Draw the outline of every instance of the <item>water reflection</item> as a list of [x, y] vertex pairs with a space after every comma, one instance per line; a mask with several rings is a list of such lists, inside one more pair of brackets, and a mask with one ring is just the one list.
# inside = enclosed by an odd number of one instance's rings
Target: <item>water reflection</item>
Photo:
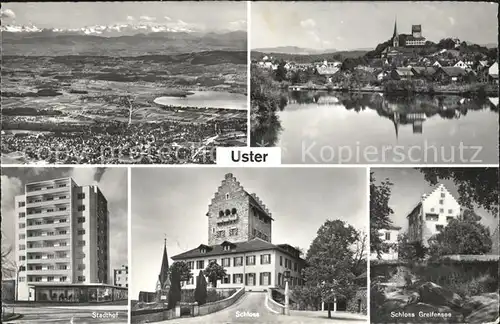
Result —
[[[304, 161], [300, 142], [313, 141], [319, 145], [340, 146], [351, 145], [363, 148], [367, 146], [400, 145], [405, 146], [422, 145], [424, 140], [444, 146], [451, 146], [463, 143], [467, 145], [479, 145], [483, 146], [481, 159], [485, 163], [496, 163], [498, 142], [498, 111], [497, 98], [469, 98], [447, 95], [420, 95], [408, 97], [388, 97], [380, 93], [332, 93], [312, 91], [296, 91], [287, 93], [288, 103], [282, 112], [277, 113], [279, 119], [263, 125], [258, 129], [253, 129], [254, 141], [262, 140], [274, 146], [281, 146], [284, 150], [283, 163], [317, 163], [313, 161]], [[358, 161], [350, 161], [347, 163], [369, 163], [362, 159]], [[434, 161], [434, 163], [443, 163], [443, 161]]]

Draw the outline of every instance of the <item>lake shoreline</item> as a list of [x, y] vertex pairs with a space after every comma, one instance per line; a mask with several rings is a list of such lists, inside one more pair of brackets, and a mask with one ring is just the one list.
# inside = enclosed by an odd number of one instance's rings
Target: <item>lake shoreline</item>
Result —
[[[432, 91], [428, 90], [412, 90], [408, 91], [402, 90], [388, 92], [381, 87], [372, 87], [350, 88], [331, 87], [323, 86], [313, 86], [315, 87], [305, 86], [296, 85], [294, 86], [288, 86], [288, 90], [295, 91], [316, 91], [339, 92], [355, 92], [376, 93], [410, 95], [422, 94], [433, 95], [476, 95], [480, 93], [479, 91], [475, 90], [467, 90], [463, 91], [459, 90], [445, 90], [433, 89]], [[498, 96], [498, 88], [497, 91], [485, 90], [484, 94], [487, 96]]]

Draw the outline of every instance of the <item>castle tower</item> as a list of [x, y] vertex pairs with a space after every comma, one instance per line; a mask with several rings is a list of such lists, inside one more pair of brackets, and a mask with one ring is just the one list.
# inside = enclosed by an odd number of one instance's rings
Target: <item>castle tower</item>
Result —
[[399, 47], [399, 36], [397, 30], [397, 18], [395, 18], [394, 30], [392, 39], [393, 41], [393, 47]]
[[271, 213], [255, 194], [250, 194], [246, 191], [232, 174], [228, 173], [225, 177], [214, 196], [209, 206], [209, 210], [206, 215], [208, 218], [208, 245], [218, 245], [225, 241], [233, 243], [247, 241], [257, 237], [269, 242], [271, 242], [272, 226], [272, 220]]

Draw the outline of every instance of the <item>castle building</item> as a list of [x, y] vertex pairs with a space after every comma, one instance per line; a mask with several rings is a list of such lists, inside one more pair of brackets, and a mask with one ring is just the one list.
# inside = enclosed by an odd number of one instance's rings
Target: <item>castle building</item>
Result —
[[15, 236], [15, 260], [18, 265], [18, 300], [43, 301], [67, 301], [71, 302], [108, 301], [123, 297], [123, 291], [111, 284], [109, 248], [109, 225], [108, 202], [96, 185], [79, 186], [69, 177], [25, 184], [25, 194], [15, 197], [15, 213], [16, 217]]
[[[402, 227], [394, 226], [387, 227], [389, 228], [379, 230], [379, 235], [383, 243], [388, 246], [387, 250], [381, 253], [380, 258], [382, 260], [398, 260], [398, 251], [397, 247], [399, 232]], [[378, 257], [377, 252], [373, 252], [370, 257], [372, 259], [377, 259]]]
[[426, 42], [426, 38], [422, 36], [422, 25], [412, 25], [411, 34], [399, 34], [397, 27], [397, 20], [395, 20], [394, 26], [394, 30], [392, 38], [392, 48], [405, 47], [409, 47], [424, 46]]
[[306, 261], [300, 257], [301, 251], [287, 244], [272, 244], [272, 214], [259, 198], [254, 194], [249, 194], [231, 173], [227, 173], [212, 200], [207, 215], [208, 220], [208, 244], [201, 244], [193, 249], [172, 257], [174, 261], [185, 261], [192, 271], [193, 278], [183, 285], [183, 289], [194, 289], [199, 271], [205, 269], [211, 262], [215, 262], [222, 266], [226, 271], [227, 276], [217, 282], [217, 287], [226, 288], [235, 288], [245, 286], [247, 290], [265, 290], [271, 287], [283, 287], [285, 283], [285, 273], [289, 274], [289, 282], [291, 286], [304, 284], [301, 273]]
[[128, 267], [127, 265], [123, 265], [118, 269], [114, 269], [114, 279], [113, 283], [115, 286], [122, 287], [128, 287]]
[[442, 183], [431, 192], [431, 193], [423, 195], [421, 199], [408, 215], [408, 237], [410, 242], [422, 241], [423, 245], [427, 247], [429, 246], [428, 241], [432, 236], [440, 232], [452, 219], [456, 219], [461, 214], [461, 208], [457, 201], [445, 187]]

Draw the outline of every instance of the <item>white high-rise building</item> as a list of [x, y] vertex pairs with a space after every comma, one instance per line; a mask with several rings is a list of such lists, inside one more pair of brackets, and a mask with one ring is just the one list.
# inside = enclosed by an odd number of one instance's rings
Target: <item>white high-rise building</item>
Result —
[[17, 293], [19, 300], [54, 301], [67, 301], [82, 302], [96, 300], [113, 299], [113, 293], [107, 288], [96, 288], [111, 285], [109, 247], [109, 220], [107, 200], [96, 185], [79, 186], [70, 178], [63, 178], [25, 184], [25, 193], [15, 198], [16, 225], [15, 234], [15, 259], [19, 268]]

